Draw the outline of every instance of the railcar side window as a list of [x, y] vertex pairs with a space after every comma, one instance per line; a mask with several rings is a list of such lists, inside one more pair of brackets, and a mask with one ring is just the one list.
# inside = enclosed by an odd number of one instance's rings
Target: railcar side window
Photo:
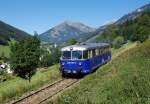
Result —
[[92, 50], [88, 50], [88, 58], [92, 58]]
[[103, 47], [102, 49], [102, 54], [106, 53], [105, 52], [105, 49]]
[[110, 46], [108, 49], [109, 53], [111, 50]]
[[106, 52], [108, 52], [108, 46], [106, 49]]
[[93, 49], [92, 52], [92, 56], [93, 58], [96, 54], [95, 49]]
[[102, 54], [102, 50], [100, 48], [99, 50], [99, 54], [101, 55]]
[[101, 48], [101, 56], [103, 53], [103, 48]]
[[83, 51], [83, 59], [88, 59], [88, 51], [86, 50], [87, 51]]
[[96, 55], [99, 55], [99, 49], [95, 49], [96, 53]]
[[106, 54], [108, 51], [108, 47], [106, 47]]
[[71, 59], [71, 51], [63, 51], [62, 54], [62, 58], [65, 59]]
[[107, 52], [109, 52], [109, 47], [107, 47]]
[[105, 54], [106, 51], [106, 48], [103, 48]]

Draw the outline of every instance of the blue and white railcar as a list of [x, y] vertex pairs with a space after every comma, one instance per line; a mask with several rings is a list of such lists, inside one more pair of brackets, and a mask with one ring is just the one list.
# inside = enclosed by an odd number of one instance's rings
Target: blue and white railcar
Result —
[[63, 77], [64, 75], [77, 74], [87, 74], [91, 72], [99, 66], [105, 63], [110, 60], [111, 60], [111, 52], [110, 45], [106, 43], [89, 43], [85, 44], [80, 44], [68, 46], [61, 49], [62, 55], [60, 59], [60, 69], [62, 73]]

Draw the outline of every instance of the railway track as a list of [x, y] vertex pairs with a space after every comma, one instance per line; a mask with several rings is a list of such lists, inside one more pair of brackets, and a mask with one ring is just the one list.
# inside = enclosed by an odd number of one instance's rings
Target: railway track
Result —
[[38, 90], [26, 96], [21, 98], [18, 100], [13, 101], [6, 104], [39, 104], [47, 100], [48, 99], [49, 99], [61, 91], [67, 88], [75, 83], [79, 81], [79, 79], [62, 79], [58, 81], [57, 81], [52, 84], [40, 89], [41, 90]]

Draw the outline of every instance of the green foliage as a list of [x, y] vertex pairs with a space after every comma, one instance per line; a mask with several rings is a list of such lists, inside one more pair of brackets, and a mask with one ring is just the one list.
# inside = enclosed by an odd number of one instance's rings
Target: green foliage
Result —
[[54, 63], [54, 64], [58, 63], [61, 55], [61, 52], [59, 48], [55, 48], [53, 49], [51, 54], [53, 59], [52, 59]]
[[52, 55], [46, 50], [43, 50], [41, 55], [40, 62], [40, 67], [47, 67], [51, 65], [53, 64], [51, 63], [53, 63], [51, 59], [52, 59]]
[[51, 47], [53, 49], [49, 49], [49, 50], [48, 52], [47, 48], [42, 48], [41, 55], [41, 57], [40, 60], [41, 58], [40, 62], [40, 66], [43, 67], [47, 67], [55, 64], [59, 62], [59, 59], [61, 55], [60, 49], [59, 48]]
[[55, 81], [60, 79], [61, 78], [58, 68], [58, 64], [53, 66], [52, 66], [47, 69], [47, 70], [44, 71], [40, 70], [42, 71], [37, 71], [36, 75], [34, 75], [32, 79], [32, 83], [28, 83], [28, 81], [18, 77], [13, 76], [14, 78], [4, 82], [0, 83], [0, 104], [4, 104], [9, 101], [12, 100], [13, 100], [21, 96], [25, 93], [27, 93], [27, 94], [31, 91], [36, 90], [43, 86], [43, 85], [53, 83]]
[[70, 38], [72, 39], [69, 39], [67, 43], [69, 44], [67, 45], [73, 45], [77, 43], [77, 40], [74, 38]]
[[12, 44], [16, 42], [16, 40], [12, 39], [8, 42], [8, 45], [0, 45], [0, 60], [3, 62], [8, 62], [10, 57], [10, 46], [9, 48], [10, 44]]
[[126, 22], [120, 26], [120, 30], [122, 30], [122, 34], [126, 39], [134, 41], [140, 41], [142, 42], [147, 39], [150, 34], [150, 29], [149, 31], [150, 27], [149, 29], [150, 23], [150, 12], [144, 12], [142, 15], [134, 20], [131, 20]]
[[109, 26], [108, 27], [101, 35], [96, 38], [96, 41], [99, 42], [99, 41], [103, 42], [107, 42], [112, 43], [116, 37], [121, 36], [123, 36], [124, 40], [125, 40], [125, 42], [129, 40], [134, 41], [138, 41], [142, 42], [146, 40], [150, 35], [150, 11], [144, 11], [142, 15], [133, 20], [128, 20], [122, 24], [116, 25], [118, 24], [114, 24]]
[[10, 50], [9, 46], [1, 45], [0, 46], [0, 58], [4, 57], [9, 58]]
[[29, 37], [31, 38], [27, 38], [23, 40], [21, 40], [12, 44], [11, 45], [11, 68], [14, 72], [16, 74], [22, 78], [27, 79], [30, 81], [33, 74], [35, 74], [36, 70], [36, 69], [38, 65], [40, 54], [40, 41], [35, 37]]
[[5, 83], [3, 82], [8, 81], [14, 78], [13, 77], [13, 76], [9, 74], [8, 75], [6, 71], [0, 71], [0, 84]]
[[78, 84], [74, 87], [64, 92], [55, 99], [51, 101], [52, 103], [59, 104], [111, 104], [148, 104], [150, 100], [149, 98], [150, 94], [149, 89], [150, 91], [150, 76], [149, 78], [150, 70], [150, 53], [150, 42], [140, 44], [131, 49], [129, 49], [125, 51], [121, 54], [113, 59], [109, 63], [104, 66], [100, 67], [95, 73], [86, 77]]
[[6, 80], [6, 71], [0, 68], [0, 83]]
[[118, 27], [115, 25], [113, 24], [109, 26], [108, 27], [103, 33], [104, 34], [102, 34], [96, 38], [96, 42], [101, 42], [99, 41], [104, 42], [112, 43], [115, 38], [119, 35], [118, 32]]
[[8, 45], [8, 43], [12, 38], [16, 40], [18, 40], [28, 37], [30, 37], [30, 35], [26, 33], [25, 32], [20, 30], [5, 23], [1, 21], [0, 22], [0, 44], [3, 45]]
[[119, 48], [123, 45], [124, 41], [123, 37], [121, 36], [119, 36], [115, 38], [113, 42], [114, 43], [112, 43], [114, 48]]
[[7, 62], [7, 58], [4, 53], [5, 52], [2, 52], [0, 58], [0, 60], [3, 60], [3, 62]]

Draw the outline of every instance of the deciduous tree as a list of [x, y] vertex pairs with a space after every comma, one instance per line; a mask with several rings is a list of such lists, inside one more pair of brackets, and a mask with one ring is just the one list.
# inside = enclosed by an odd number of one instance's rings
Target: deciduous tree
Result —
[[14, 72], [17, 75], [22, 78], [27, 79], [28, 79], [30, 83], [31, 79], [31, 77], [36, 73], [36, 69], [38, 65], [40, 54], [40, 41], [36, 38], [38, 37], [29, 37], [31, 38], [27, 38], [23, 40], [16, 42], [12, 44], [11, 45], [11, 56], [10, 54], [11, 58], [10, 57], [11, 61], [11, 68]]

